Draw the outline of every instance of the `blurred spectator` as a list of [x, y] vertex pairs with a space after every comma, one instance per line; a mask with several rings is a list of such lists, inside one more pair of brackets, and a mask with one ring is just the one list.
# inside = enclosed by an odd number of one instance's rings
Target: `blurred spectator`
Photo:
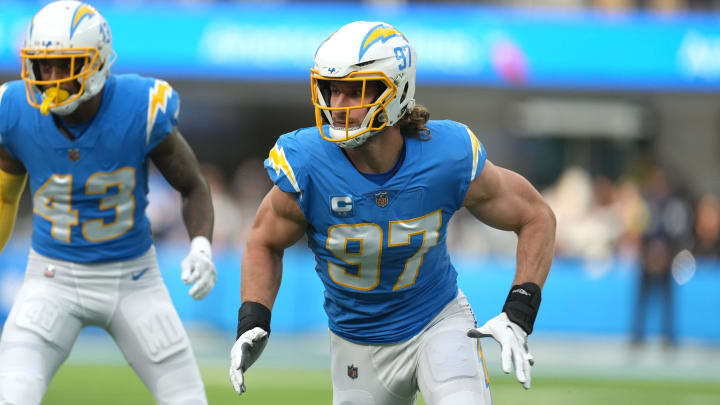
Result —
[[698, 203], [696, 210], [696, 214], [694, 228], [695, 239], [694, 241], [693, 254], [698, 257], [715, 258], [720, 257], [720, 202], [715, 195], [709, 194], [702, 197]]
[[559, 254], [571, 257], [606, 261], [611, 259], [614, 253], [615, 243], [622, 232], [622, 222], [618, 210], [613, 206], [616, 196], [615, 186], [606, 178], [600, 177], [593, 182], [589, 174], [584, 169], [577, 167], [572, 167], [565, 170], [556, 184], [545, 192], [547, 200], [555, 212], [557, 219], [556, 247]]
[[215, 216], [213, 238], [213, 250], [217, 251], [221, 251], [232, 247], [234, 235], [239, 226], [241, 221], [241, 217], [232, 196], [229, 192], [224, 173], [215, 165], [207, 163], [203, 163], [201, 169], [207, 181], [211, 191], [213, 206], [215, 212]]
[[180, 207], [181, 203], [180, 196], [167, 182], [162, 175], [153, 164], [150, 163], [148, 179], [148, 204], [146, 212], [151, 224], [152, 230], [153, 240], [157, 243], [171, 239], [174, 239], [173, 235], [178, 233], [178, 240], [187, 241], [186, 232], [180, 215], [181, 209]]
[[686, 242], [690, 225], [689, 217], [690, 211], [687, 202], [673, 195], [665, 172], [659, 168], [652, 168], [647, 179], [645, 190], [645, 197], [649, 215], [648, 225], [643, 235], [640, 261], [641, 272], [637, 292], [637, 297], [632, 337], [632, 344], [642, 344], [645, 339], [647, 309], [652, 295], [659, 294], [661, 305], [661, 334], [665, 346], [674, 346], [676, 342], [674, 311], [674, 289], [671, 273], [672, 260]]
[[491, 227], [473, 218], [468, 210], [463, 209], [456, 212], [451, 219], [448, 225], [447, 238], [447, 245], [449, 250], [454, 254], [474, 256], [482, 257], [495, 255], [506, 256], [514, 256], [517, 245], [517, 235], [512, 232], [502, 231]]
[[648, 210], [636, 181], [628, 178], [620, 181], [617, 187], [616, 198], [614, 204], [620, 218], [622, 231], [617, 240], [615, 249], [618, 257], [625, 259], [634, 261], [639, 259], [641, 247], [642, 235], [648, 224], [649, 218]]
[[233, 176], [231, 185], [235, 208], [239, 217], [235, 228], [235, 232], [233, 238], [233, 244], [236, 249], [241, 250], [244, 248], [246, 239], [252, 224], [256, 211], [265, 195], [270, 189], [272, 184], [268, 176], [265, 171], [262, 159], [250, 159], [241, 163], [237, 168]]
[[547, 201], [553, 209], [557, 217], [556, 244], [558, 253], [563, 255], [577, 257], [583, 256], [583, 247], [587, 244], [583, 239], [580, 222], [586, 217], [593, 199], [590, 175], [584, 169], [577, 167], [570, 167], [563, 172], [557, 182], [544, 193]]

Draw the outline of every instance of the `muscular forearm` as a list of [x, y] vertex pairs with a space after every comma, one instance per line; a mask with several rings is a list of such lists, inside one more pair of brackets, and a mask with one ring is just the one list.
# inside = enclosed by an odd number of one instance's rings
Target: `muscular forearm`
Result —
[[516, 272], [513, 285], [532, 282], [542, 287], [548, 275], [553, 256], [555, 239], [555, 217], [552, 211], [548, 206], [543, 204], [537, 211], [530, 221], [525, 224], [518, 230], [517, 263]]
[[214, 213], [209, 189], [204, 182], [195, 187], [185, 195], [182, 196], [182, 212], [184, 223], [190, 239], [199, 236], [203, 236], [211, 241], [214, 222]]
[[241, 302], [251, 301], [260, 303], [272, 310], [272, 308], [280, 286], [282, 274], [282, 259], [283, 255], [282, 250], [276, 251], [263, 246], [255, 245], [249, 242], [243, 255], [242, 262], [241, 289]]

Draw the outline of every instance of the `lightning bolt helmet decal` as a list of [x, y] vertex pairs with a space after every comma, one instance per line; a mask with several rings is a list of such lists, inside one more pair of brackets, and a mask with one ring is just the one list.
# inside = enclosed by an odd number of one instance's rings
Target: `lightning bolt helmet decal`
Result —
[[73, 14], [70, 30], [70, 38], [72, 38], [75, 32], [81, 21], [85, 18], [91, 19], [96, 13], [96, 9], [89, 5], [85, 4], [80, 4]]
[[379, 41], [384, 42], [391, 38], [395, 36], [402, 35], [399, 31], [394, 28], [384, 24], [378, 24], [370, 30], [362, 41], [359, 52], [358, 61], [361, 61], [363, 56], [368, 49], [374, 44]]

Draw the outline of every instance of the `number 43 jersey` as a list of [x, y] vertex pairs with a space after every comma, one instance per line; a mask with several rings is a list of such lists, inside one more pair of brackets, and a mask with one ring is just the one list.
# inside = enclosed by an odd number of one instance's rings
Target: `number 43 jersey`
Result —
[[34, 212], [32, 246], [35, 251], [51, 258], [84, 263], [124, 260], [139, 256], [149, 249], [152, 242], [149, 222], [146, 216], [148, 163], [147, 154], [171, 132], [176, 124], [179, 107], [179, 97], [166, 82], [134, 75], [111, 75], [105, 84], [99, 109], [95, 117], [82, 129], [76, 131], [81, 135], [73, 142], [60, 132], [51, 115], [44, 115], [27, 103], [24, 83], [20, 81], [10, 82], [0, 88], [0, 145], [24, 165], [28, 172]]
[[331, 331], [346, 339], [363, 343], [379, 344], [403, 341], [417, 334], [457, 293], [456, 271], [450, 261], [446, 245], [446, 229], [452, 214], [460, 208], [470, 183], [481, 171], [485, 162], [484, 149], [473, 133], [464, 125], [451, 121], [431, 121], [426, 124], [432, 136], [425, 140], [405, 137], [405, 159], [396, 173], [382, 185], [375, 184], [359, 173], [337, 145], [322, 139], [317, 128], [306, 128], [280, 137], [265, 162], [265, 167], [275, 184], [282, 190], [294, 195], [308, 222], [308, 243], [316, 258], [316, 270], [325, 286], [325, 307]]

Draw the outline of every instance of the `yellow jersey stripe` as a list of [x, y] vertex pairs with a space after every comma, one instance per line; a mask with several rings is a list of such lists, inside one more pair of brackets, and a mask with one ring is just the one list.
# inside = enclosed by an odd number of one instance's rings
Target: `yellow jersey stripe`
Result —
[[467, 130], [469, 135], [472, 147], [473, 162], [471, 176], [470, 180], [472, 181], [476, 175], [478, 164], [478, 154], [480, 146], [479, 147], [479, 142], [477, 138], [473, 132], [468, 128]]

